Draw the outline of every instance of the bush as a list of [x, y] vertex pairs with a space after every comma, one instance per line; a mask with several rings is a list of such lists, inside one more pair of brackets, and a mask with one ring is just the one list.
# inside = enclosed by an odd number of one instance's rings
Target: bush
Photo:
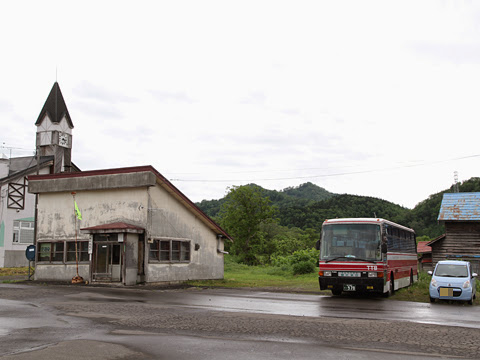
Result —
[[315, 267], [312, 263], [311, 261], [302, 261], [295, 263], [292, 267], [294, 275], [299, 275], [311, 273], [315, 271]]
[[291, 261], [290, 256], [283, 256], [275, 255], [271, 257], [271, 265], [275, 267], [290, 267], [291, 265]]
[[311, 262], [314, 267], [318, 267], [319, 259], [319, 251], [315, 249], [311, 248], [313, 249], [305, 250], [300, 250], [295, 252], [289, 257], [292, 265], [299, 262]]
[[294, 275], [310, 273], [315, 271], [315, 267], [318, 267], [319, 255], [319, 251], [314, 249], [307, 250], [303, 250], [295, 251], [293, 254], [286, 256], [273, 255], [271, 259], [271, 266], [279, 268], [284, 271], [291, 270]]

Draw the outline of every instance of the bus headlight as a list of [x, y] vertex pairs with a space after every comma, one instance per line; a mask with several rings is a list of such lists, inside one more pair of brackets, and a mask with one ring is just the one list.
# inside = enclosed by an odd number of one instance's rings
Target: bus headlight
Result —
[[331, 271], [324, 271], [324, 276], [331, 276], [332, 275]]
[[377, 272], [368, 272], [368, 277], [370, 278], [377, 277]]

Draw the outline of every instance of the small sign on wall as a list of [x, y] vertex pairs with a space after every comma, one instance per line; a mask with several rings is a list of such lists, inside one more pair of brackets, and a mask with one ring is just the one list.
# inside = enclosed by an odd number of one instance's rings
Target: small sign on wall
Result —
[[124, 235], [123, 233], [119, 233], [118, 236], [118, 242], [124, 242]]
[[88, 254], [90, 254], [90, 256], [93, 252], [93, 239], [91, 236], [90, 239], [88, 243]]

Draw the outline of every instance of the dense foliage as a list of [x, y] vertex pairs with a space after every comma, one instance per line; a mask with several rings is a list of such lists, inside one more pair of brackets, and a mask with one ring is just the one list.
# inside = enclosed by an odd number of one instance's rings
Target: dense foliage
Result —
[[[254, 184], [244, 185], [248, 187], [256, 189], [265, 197], [269, 198], [273, 205], [279, 208], [283, 208], [295, 205], [304, 205], [331, 198], [336, 195], [309, 182], [296, 187], [290, 187], [280, 191], [272, 190], [268, 190]], [[204, 200], [197, 204], [206, 214], [213, 218], [218, 215], [222, 206], [226, 202], [226, 197], [218, 200]]]
[[[289, 257], [297, 251], [311, 250], [319, 236], [323, 220], [330, 218], [355, 217], [378, 217], [388, 219], [403, 225], [413, 228], [422, 240], [433, 239], [444, 233], [444, 227], [437, 220], [444, 192], [453, 192], [453, 187], [433, 195], [421, 202], [413, 209], [408, 209], [390, 202], [377, 198], [344, 194], [340, 195], [331, 193], [311, 183], [307, 183], [298, 187], [275, 191], [264, 189], [254, 184], [231, 188], [227, 196], [219, 200], [205, 200], [197, 204], [206, 214], [217, 220], [236, 241], [228, 247], [233, 254], [239, 256], [240, 261], [250, 264], [269, 264], [283, 257]], [[459, 192], [480, 192], [480, 178], [474, 178], [459, 184]], [[248, 218], [255, 223], [247, 228]], [[253, 229], [255, 234], [247, 233]], [[301, 265], [306, 269], [309, 265]]]
[[270, 201], [267, 197], [263, 197], [257, 187], [232, 187], [226, 197], [219, 214], [220, 224], [236, 241], [226, 243], [226, 249], [231, 252], [239, 258], [241, 262], [250, 265], [254, 265], [258, 264], [258, 254], [265, 254], [269, 252], [268, 240], [265, 237], [262, 227], [274, 222], [275, 209], [270, 205]]

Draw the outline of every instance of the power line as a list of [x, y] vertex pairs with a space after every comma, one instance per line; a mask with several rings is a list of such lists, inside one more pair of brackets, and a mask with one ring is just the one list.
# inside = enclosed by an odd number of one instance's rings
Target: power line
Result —
[[[220, 180], [204, 179], [170, 179], [170, 181], [187, 182], [204, 182], [211, 183], [234, 182], [244, 182], [267, 181], [297, 180], [301, 180], [319, 178], [332, 177], [350, 175], [370, 173], [387, 171], [400, 169], [404, 168], [425, 166], [429, 165], [472, 158], [480, 157], [480, 153], [476, 155], [472, 155], [443, 160], [439, 160], [431, 162], [427, 162], [398, 166], [383, 168], [347, 172], [343, 172], [328, 174], [321, 174], [304, 176], [269, 178], [243, 179], [224, 179]], [[306, 169], [302, 169], [290, 170], [290, 171], [313, 170], [318, 170], [329, 169], [327, 168], [310, 168]]]

